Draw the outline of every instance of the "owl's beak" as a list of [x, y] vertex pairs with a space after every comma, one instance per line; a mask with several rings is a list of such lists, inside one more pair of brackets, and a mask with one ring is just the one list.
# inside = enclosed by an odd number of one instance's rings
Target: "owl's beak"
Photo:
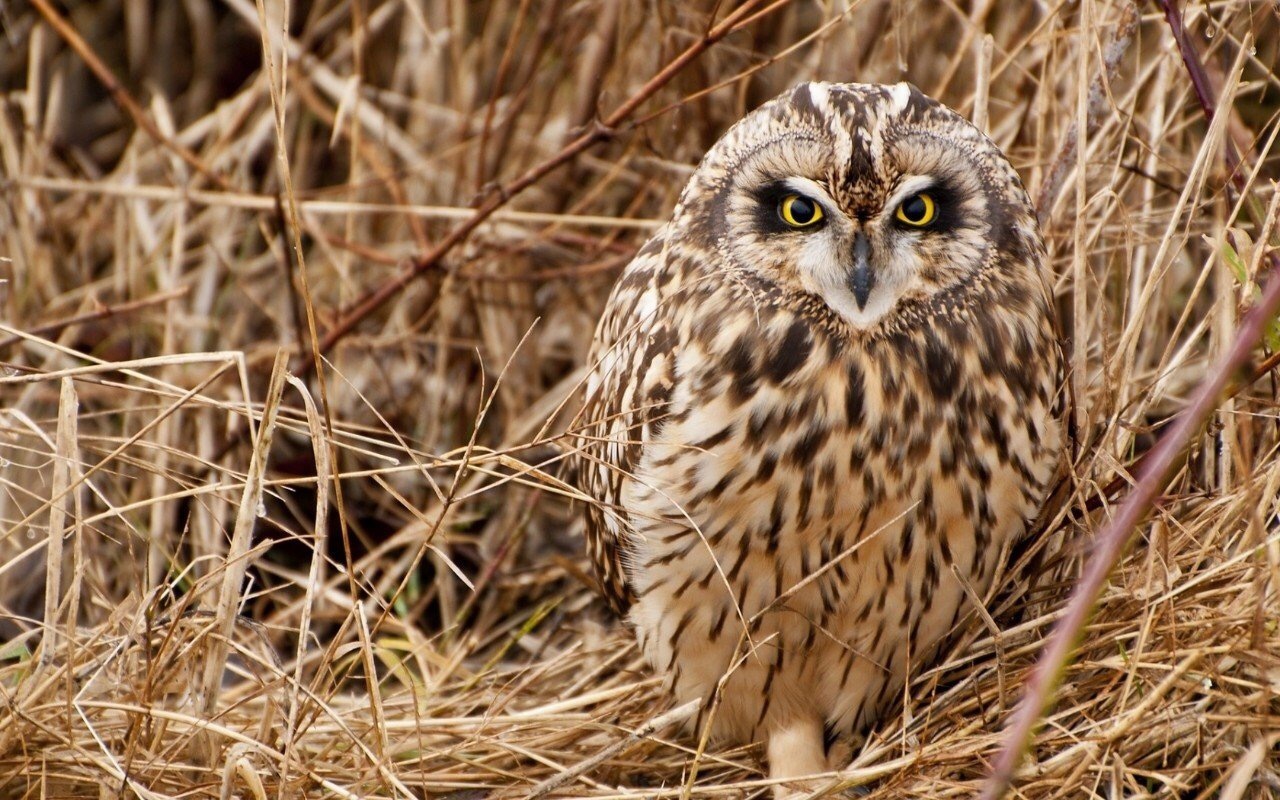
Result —
[[871, 268], [870, 245], [868, 237], [862, 232], [855, 234], [854, 245], [854, 267], [848, 279], [848, 284], [854, 295], [860, 310], [864, 309], [875, 282], [875, 275]]

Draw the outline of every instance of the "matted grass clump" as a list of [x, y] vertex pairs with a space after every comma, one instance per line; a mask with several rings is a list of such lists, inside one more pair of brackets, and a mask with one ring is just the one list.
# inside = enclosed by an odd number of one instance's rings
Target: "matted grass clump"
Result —
[[[1194, 2], [1179, 10], [1188, 38], [1180, 50], [1160, 4], [1078, 3], [770, 2], [524, 2], [38, 0], [0, 4], [0, 766], [0, 797], [769, 797], [755, 750], [724, 751], [681, 732], [666, 696], [592, 590], [562, 459], [595, 319], [619, 270], [664, 216], [703, 151], [742, 113], [801, 79], [913, 82], [982, 124], [1018, 167], [1043, 217], [1076, 396], [1076, 463], [1045, 528], [935, 669], [918, 669], [900, 707], [839, 780], [881, 797], [971, 797], [979, 788], [1041, 645], [1136, 464], [1232, 342], [1238, 322], [1267, 279], [1279, 230], [1280, 13], [1268, 2]], [[1192, 446], [1108, 584], [1015, 786], [1018, 797], [1280, 797], [1280, 423], [1274, 325]]]

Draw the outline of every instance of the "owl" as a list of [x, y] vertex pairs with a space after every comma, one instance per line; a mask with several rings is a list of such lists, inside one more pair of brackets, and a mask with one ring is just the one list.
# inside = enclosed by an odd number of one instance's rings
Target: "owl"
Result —
[[1027, 532], [1060, 468], [1064, 438], [1063, 365], [1037, 220], [1018, 176], [999, 149], [975, 127], [913, 86], [807, 83], [783, 94], [738, 121], [707, 153], [667, 222], [622, 272], [596, 331], [575, 455], [587, 506], [587, 548], [608, 601], [634, 627], [642, 653], [679, 701], [705, 700], [697, 723], [723, 743], [762, 742], [770, 776], [789, 792], [799, 777], [836, 769], [967, 612], [967, 597], [985, 594], [1012, 544]]

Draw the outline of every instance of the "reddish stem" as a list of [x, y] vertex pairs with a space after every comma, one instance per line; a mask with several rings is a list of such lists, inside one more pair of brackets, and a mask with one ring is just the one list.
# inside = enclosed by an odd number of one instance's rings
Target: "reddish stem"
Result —
[[[997, 800], [1005, 794], [1042, 715], [1051, 703], [1053, 691], [1092, 610], [1097, 597], [1134, 531], [1165, 487], [1168, 477], [1187, 445], [1217, 405], [1231, 377], [1246, 364], [1280, 307], [1280, 259], [1273, 252], [1267, 255], [1269, 274], [1259, 302], [1246, 314], [1225, 357], [1213, 365], [1187, 405], [1137, 467], [1135, 487], [1096, 536], [1096, 543], [1081, 579], [1072, 592], [1064, 616], [1057, 622], [1034, 668], [1023, 699], [1007, 726], [1004, 741], [981, 795], [984, 800]], [[1155, 0], [1163, 10], [1205, 116], [1211, 120], [1216, 110], [1209, 79], [1182, 25], [1181, 15], [1170, 0]], [[1232, 184], [1239, 193], [1245, 190], [1245, 180], [1239, 169], [1240, 160], [1229, 140], [1223, 148]]]
[[[322, 337], [319, 347], [321, 353], [327, 352], [362, 321], [396, 295], [407, 285], [433, 268], [455, 247], [509, 200], [596, 144], [612, 136], [616, 128], [624, 122], [647, 100], [700, 55], [725, 37], [787, 4], [792, 0], [777, 0], [756, 11], [762, 0], [747, 0], [682, 52], [602, 121], [583, 133], [550, 158], [536, 165], [515, 179], [491, 191], [472, 216], [453, 229], [428, 252], [413, 260], [407, 268], [358, 300]], [[300, 371], [307, 371], [312, 364], [300, 365]]]
[[1195, 392], [1187, 408], [1178, 416], [1140, 465], [1133, 491], [1127, 496], [1116, 513], [1097, 534], [1095, 549], [1088, 561], [1084, 575], [1072, 593], [1065, 615], [1058, 621], [1034, 669], [1023, 700], [1008, 725], [1005, 740], [982, 794], [983, 800], [998, 800], [1006, 791], [1041, 715], [1051, 700], [1052, 691], [1093, 608], [1093, 604], [1134, 530], [1165, 486], [1167, 477], [1188, 443], [1218, 404], [1218, 399], [1232, 375], [1245, 364], [1280, 306], [1280, 273], [1274, 254], [1271, 258], [1272, 273], [1260, 300], [1246, 315], [1225, 358], [1217, 363]]

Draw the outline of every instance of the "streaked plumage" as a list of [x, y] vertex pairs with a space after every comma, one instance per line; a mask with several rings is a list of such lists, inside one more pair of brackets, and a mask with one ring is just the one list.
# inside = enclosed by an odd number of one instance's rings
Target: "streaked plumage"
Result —
[[587, 547], [611, 604], [634, 625], [644, 653], [680, 701], [721, 692], [710, 725], [722, 741], [764, 741], [772, 776], [789, 777], [841, 767], [836, 756], [862, 737], [911, 670], [917, 671], [966, 610], [965, 592], [953, 567], [982, 595], [1007, 550], [1036, 515], [1056, 470], [1062, 446], [1062, 367], [1035, 218], [1018, 176], [995, 146], [967, 121], [909, 86], [804, 84], [740, 120], [707, 154], [665, 226], [643, 247], [618, 281], [596, 332], [577, 467], [585, 491], [599, 502], [588, 508]]

